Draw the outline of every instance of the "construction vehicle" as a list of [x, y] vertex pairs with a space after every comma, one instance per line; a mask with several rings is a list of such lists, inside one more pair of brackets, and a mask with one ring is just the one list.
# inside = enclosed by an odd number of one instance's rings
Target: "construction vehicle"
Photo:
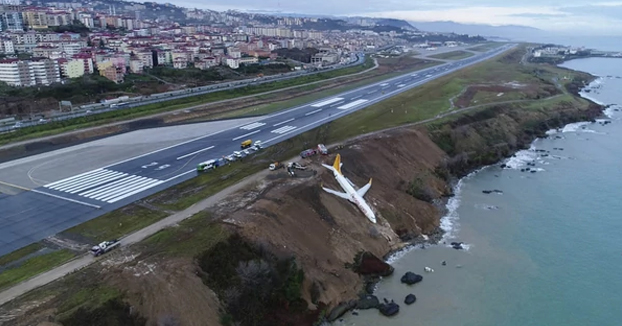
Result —
[[257, 141], [255, 141], [255, 142], [251, 148], [252, 150], [257, 151], [263, 148], [262, 142], [259, 140]]
[[275, 162], [271, 164], [270, 163], [269, 170], [273, 171], [279, 169], [284, 168], [284, 165], [282, 163], [278, 162]]
[[289, 168], [287, 169], [293, 169], [306, 170], [307, 167], [303, 166], [296, 162], [289, 162], [287, 167]]
[[324, 144], [318, 144], [318, 149], [319, 153], [323, 155], [327, 155], [328, 153], [328, 151]]
[[214, 159], [203, 162], [198, 164], [197, 167], [197, 172], [202, 172], [217, 168], [224, 165], [228, 162], [223, 158], [219, 158], [221, 159]]
[[116, 239], [115, 240], [109, 241], [105, 241], [103, 242], [98, 245], [94, 246], [90, 249], [90, 253], [94, 256], [96, 257], [108, 252], [120, 246], [120, 241]]
[[248, 139], [244, 141], [241, 144], [241, 149], [245, 149], [251, 146], [252, 144], [252, 140], [250, 139]]
[[263, 73], [260, 73], [256, 76], [260, 78], [264, 77], [264, 74]]
[[301, 152], [300, 155], [302, 158], [306, 158], [314, 155], [318, 153], [317, 152], [316, 149], [308, 149], [306, 150]]

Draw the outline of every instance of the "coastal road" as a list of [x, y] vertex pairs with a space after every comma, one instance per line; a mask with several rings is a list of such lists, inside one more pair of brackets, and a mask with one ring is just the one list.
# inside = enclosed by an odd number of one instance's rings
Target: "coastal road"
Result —
[[198, 163], [232, 153], [240, 148], [240, 143], [246, 139], [261, 140], [265, 147], [272, 145], [396, 95], [442, 76], [497, 55], [509, 49], [513, 45], [505, 45], [499, 48], [461, 60], [410, 73], [266, 116], [262, 119], [209, 134], [171, 146], [108, 165], [93, 166], [93, 170], [51, 182], [39, 187], [11, 196], [0, 198], [0, 256], [84, 222], [196, 176], [195, 168]]

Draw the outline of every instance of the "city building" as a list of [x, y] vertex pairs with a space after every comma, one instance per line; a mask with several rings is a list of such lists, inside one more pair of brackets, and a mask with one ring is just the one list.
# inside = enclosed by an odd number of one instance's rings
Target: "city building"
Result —
[[60, 72], [58, 63], [54, 60], [43, 58], [34, 58], [36, 59], [26, 60], [10, 59], [0, 61], [0, 80], [12, 86], [25, 86], [48, 85], [56, 82], [60, 82]]

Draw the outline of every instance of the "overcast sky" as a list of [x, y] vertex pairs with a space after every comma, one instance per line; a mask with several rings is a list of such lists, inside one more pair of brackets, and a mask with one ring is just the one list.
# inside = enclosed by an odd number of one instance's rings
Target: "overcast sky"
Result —
[[497, 25], [524, 25], [551, 31], [581, 31], [585, 34], [616, 35], [622, 34], [622, 1], [550, 0], [395, 0], [280, 0], [213, 0], [209, 2], [198, 0], [168, 0], [180, 6], [219, 10], [233, 9], [248, 10], [272, 10], [308, 14], [355, 15], [398, 18], [413, 21], [452, 21], [464, 23], [479, 23]]

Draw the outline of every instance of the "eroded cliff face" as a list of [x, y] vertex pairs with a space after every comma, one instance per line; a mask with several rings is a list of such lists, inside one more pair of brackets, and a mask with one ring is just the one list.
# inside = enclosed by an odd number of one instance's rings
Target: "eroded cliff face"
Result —
[[[322, 185], [340, 190], [330, 171], [322, 167], [320, 163], [332, 164], [335, 155], [316, 157], [303, 163], [318, 173], [310, 178], [291, 178], [284, 172], [274, 172], [276, 180], [263, 180], [257, 187], [256, 198], [243, 208], [232, 211], [221, 209], [217, 214], [237, 226], [237, 231], [252, 242], [268, 245], [271, 250], [287, 255], [293, 255], [305, 274], [302, 296], [312, 307], [319, 302], [333, 305], [346, 298], [353, 298], [362, 290], [363, 280], [350, 269], [345, 267], [359, 251], [368, 251], [379, 257], [406, 244], [400, 238], [433, 232], [439, 225], [440, 212], [435, 204], [417, 199], [407, 193], [410, 182], [419, 175], [425, 175], [433, 194], [438, 197], [446, 190], [446, 184], [433, 174], [433, 170], [446, 156], [430, 139], [424, 130], [401, 130], [362, 138], [336, 151], [342, 155], [342, 172], [356, 184], [362, 186], [373, 176], [372, 187], [365, 197], [377, 213], [378, 223], [373, 225], [351, 202], [320, 190]], [[321, 289], [319, 296], [313, 297], [311, 290], [314, 284]]]
[[[559, 127], [572, 122], [590, 120], [601, 115], [602, 107], [579, 99], [572, 101], [562, 101], [548, 107], [521, 107], [515, 106], [495, 107], [466, 114], [457, 119], [424, 126], [380, 132], [345, 143], [328, 156], [309, 159], [303, 162], [317, 174], [306, 178], [290, 178], [283, 172], [274, 172], [273, 180], [264, 180], [256, 187], [254, 196], [245, 207], [232, 210], [222, 208], [217, 213], [235, 226], [236, 231], [251, 242], [258, 243], [281, 256], [292, 255], [305, 273], [301, 296], [308, 304], [309, 309], [325, 308], [324, 304], [331, 308], [342, 302], [356, 298], [364, 290], [365, 280], [348, 266], [359, 252], [368, 251], [379, 257], [404, 246], [421, 235], [430, 235], [437, 231], [444, 211], [444, 199], [451, 194], [452, 181], [484, 165], [492, 164], [528, 146], [537, 137], [544, 136], [546, 130]], [[378, 223], [374, 225], [351, 203], [321, 190], [320, 184], [339, 190], [330, 171], [321, 167], [320, 163], [332, 164], [335, 153], [341, 153], [344, 175], [361, 187], [373, 176], [373, 185], [365, 197], [377, 213]]]

